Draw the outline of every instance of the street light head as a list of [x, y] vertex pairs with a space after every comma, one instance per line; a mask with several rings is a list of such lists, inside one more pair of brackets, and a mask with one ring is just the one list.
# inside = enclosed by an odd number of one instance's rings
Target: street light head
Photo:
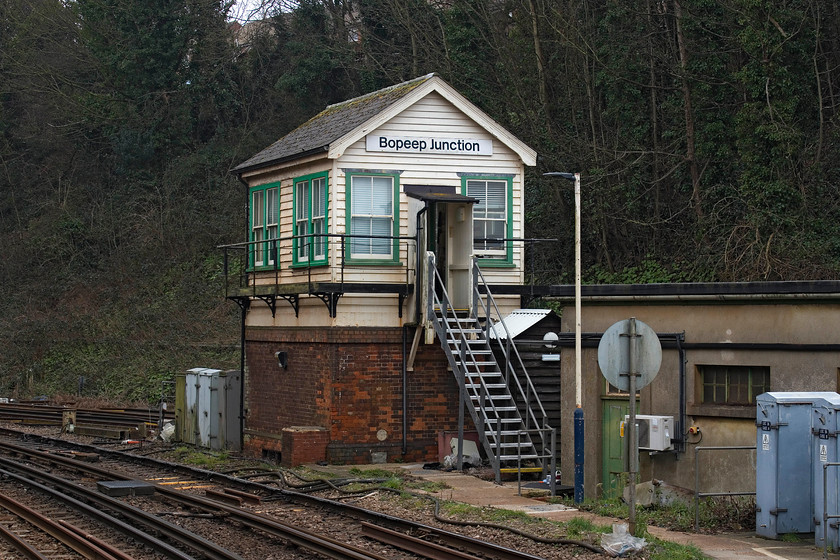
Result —
[[571, 181], [575, 181], [575, 174], [567, 172], [547, 172], [542, 175], [548, 177], [560, 177]]

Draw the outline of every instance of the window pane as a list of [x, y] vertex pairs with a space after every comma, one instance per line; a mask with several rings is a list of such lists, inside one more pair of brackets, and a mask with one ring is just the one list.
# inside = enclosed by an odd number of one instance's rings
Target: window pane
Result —
[[264, 226], [264, 191], [260, 190], [261, 191], [254, 191], [253, 195], [252, 212], [252, 223], [254, 228]]
[[266, 219], [267, 225], [276, 225], [278, 222], [279, 209], [278, 198], [278, 188], [271, 188], [266, 190]]
[[312, 180], [312, 189], [313, 193], [312, 198], [312, 216], [313, 218], [326, 216], [326, 182], [324, 178], [318, 178]]
[[494, 258], [504, 257], [506, 247], [502, 239], [506, 238], [507, 224], [507, 181], [474, 179], [466, 181], [466, 194], [479, 200], [473, 207], [474, 225], [475, 249], [478, 256]]
[[383, 216], [383, 215], [392, 215], [393, 197], [392, 179], [389, 177], [374, 177], [372, 187], [372, 201], [370, 214]]
[[252, 225], [252, 239], [255, 243], [253, 246], [253, 262], [254, 266], [261, 266], [265, 265], [264, 258], [265, 245], [261, 243], [265, 238], [265, 233], [264, 229], [265, 221], [265, 190], [257, 190], [252, 193], [251, 217]]
[[352, 215], [364, 214], [369, 215], [371, 214], [373, 196], [372, 191], [372, 177], [354, 177], [352, 179], [352, 188], [351, 197]]
[[[323, 258], [326, 254], [326, 237], [314, 237], [312, 242], [314, 257], [317, 258]], [[312, 224], [312, 234], [326, 234], [325, 221], [324, 217], [318, 219], [313, 219]]]
[[[353, 235], [369, 235], [371, 226], [371, 218], [367, 217], [353, 217], [351, 221], [351, 229]], [[370, 247], [370, 238], [353, 237], [351, 241], [351, 254], [363, 254], [361, 255], [371, 254]]]
[[296, 220], [304, 220], [308, 218], [309, 214], [309, 199], [307, 186], [307, 182], [300, 182], [296, 184], [295, 191]]
[[486, 207], [487, 217], [497, 219], [504, 219], [506, 207], [506, 183], [498, 181], [489, 181], [487, 184], [487, 198]]
[[[393, 232], [394, 214], [393, 204], [394, 188], [394, 181], [392, 177], [369, 176], [371, 177], [355, 176], [351, 178], [351, 235], [358, 236], [374, 235], [379, 236], [391, 236]], [[351, 241], [351, 254], [357, 256], [391, 257], [392, 253], [392, 240], [386, 239], [358, 238], [354, 237]]]
[[[392, 232], [391, 227], [392, 222], [390, 218], [371, 218], [371, 235], [384, 236], [390, 236]], [[391, 245], [392, 241], [389, 239], [371, 239], [371, 254], [387, 256], [391, 255]]]
[[699, 365], [697, 367], [702, 379], [703, 390], [702, 395], [702, 402], [707, 403], [738, 405], [751, 405], [757, 395], [769, 390], [770, 382], [770, 368], [765, 366], [733, 366]]
[[264, 232], [262, 228], [254, 229], [254, 241], [258, 243], [253, 244], [254, 256], [254, 266], [262, 266], [264, 263], [264, 243], [260, 243], [264, 240], [263, 234]]

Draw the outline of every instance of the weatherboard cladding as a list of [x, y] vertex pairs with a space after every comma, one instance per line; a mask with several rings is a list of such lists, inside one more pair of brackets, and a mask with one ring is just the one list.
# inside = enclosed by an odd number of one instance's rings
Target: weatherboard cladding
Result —
[[261, 151], [235, 168], [233, 172], [241, 172], [297, 157], [309, 153], [328, 150], [330, 144], [347, 134], [385, 110], [415, 89], [432, 78], [435, 74], [430, 74], [330, 106], [267, 148]]

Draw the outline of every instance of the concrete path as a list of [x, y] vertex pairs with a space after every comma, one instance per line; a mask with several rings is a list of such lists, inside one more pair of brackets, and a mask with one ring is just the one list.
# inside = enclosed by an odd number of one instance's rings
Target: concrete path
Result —
[[[500, 485], [454, 471], [426, 470], [421, 463], [400, 465], [372, 465], [371, 468], [398, 467], [423, 480], [445, 484], [447, 488], [436, 493], [437, 497], [481, 507], [487, 506], [524, 512], [558, 521], [566, 521], [575, 517], [582, 517], [590, 520], [594, 523], [608, 526], [621, 520], [600, 517], [565, 506], [552, 504], [519, 495], [516, 482]], [[660, 539], [694, 546], [713, 559], [728, 560], [770, 559], [775, 560], [815, 560], [823, 558], [823, 551], [814, 545], [813, 540], [791, 543], [760, 538], [751, 533], [707, 535], [677, 532], [655, 527], [647, 527], [650, 533]], [[840, 554], [829, 554], [828, 558], [836, 560], [840, 559]]]

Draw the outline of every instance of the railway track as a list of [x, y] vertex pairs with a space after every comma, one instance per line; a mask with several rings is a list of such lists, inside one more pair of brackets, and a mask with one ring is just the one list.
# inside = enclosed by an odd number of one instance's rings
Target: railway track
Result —
[[[67, 413], [72, 413], [75, 417], [75, 422], [80, 425], [103, 426], [130, 428], [135, 428], [140, 424], [155, 425], [161, 420], [161, 412], [155, 409], [125, 408], [99, 409], [83, 408], [45, 403], [0, 403], [0, 420], [11, 423], [16, 423], [27, 425], [62, 426]], [[174, 415], [168, 411], [163, 411], [163, 421], [170, 421], [174, 419]]]
[[[33, 485], [40, 493], [59, 492], [67, 497], [52, 496], [51, 500], [69, 505], [75, 501], [85, 504], [105, 517], [87, 523], [102, 527], [100, 540], [113, 543], [135, 543], [127, 554], [135, 558], [207, 558], [211, 559], [334, 558], [361, 560], [404, 560], [420, 558], [459, 559], [539, 560], [538, 557], [426, 525], [256, 481], [100, 448], [76, 444], [69, 450], [65, 442], [30, 436], [21, 443], [4, 429], [0, 438], [0, 488], [3, 494], [8, 484]], [[134, 491], [118, 498], [103, 494], [103, 483], [132, 483], [139, 481], [154, 488], [148, 497]]]

